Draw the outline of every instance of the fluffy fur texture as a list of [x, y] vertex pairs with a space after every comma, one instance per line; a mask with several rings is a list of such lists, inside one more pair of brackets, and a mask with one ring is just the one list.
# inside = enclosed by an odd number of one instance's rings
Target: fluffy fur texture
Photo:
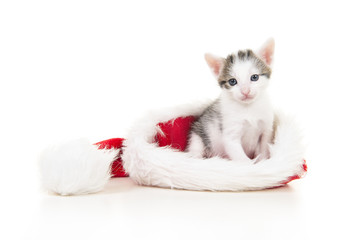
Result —
[[40, 157], [40, 168], [44, 187], [48, 190], [61, 195], [76, 195], [92, 193], [100, 191], [111, 177], [110, 168], [111, 164], [118, 153], [118, 151], [108, 150], [99, 150], [98, 147], [85, 140], [82, 139], [52, 146], [45, 149]]
[[162, 111], [153, 112], [135, 124], [128, 139], [124, 143], [124, 148], [122, 157], [125, 169], [133, 180], [138, 184], [171, 188], [195, 190], [226, 191], [233, 191], [256, 190], [269, 188], [283, 185], [291, 176], [304, 174], [303, 165], [304, 148], [301, 143], [301, 136], [292, 118], [277, 114], [276, 129], [274, 143], [270, 148], [271, 158], [255, 164], [249, 162], [233, 161], [218, 157], [214, 157], [206, 159], [193, 157], [189, 153], [177, 151], [173, 149], [165, 147], [159, 147], [154, 142], [154, 138], [159, 130], [157, 126], [158, 122], [165, 122], [174, 118], [192, 115], [199, 116], [209, 104], [195, 106], [193, 104], [176, 108], [166, 109]]

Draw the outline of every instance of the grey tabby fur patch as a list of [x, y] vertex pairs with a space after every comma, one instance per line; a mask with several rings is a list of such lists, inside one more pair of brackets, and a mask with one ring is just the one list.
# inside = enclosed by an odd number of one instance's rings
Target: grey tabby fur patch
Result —
[[220, 106], [219, 99], [215, 100], [210, 106], [208, 106], [205, 110], [199, 117], [192, 125], [191, 132], [193, 132], [200, 136], [202, 140], [205, 147], [205, 152], [206, 152], [210, 151], [211, 147], [211, 143], [210, 138], [208, 135], [209, 130], [205, 128], [207, 128], [209, 122], [213, 122], [215, 126], [213, 127], [217, 127], [221, 132], [222, 130], [222, 117], [220, 111]]

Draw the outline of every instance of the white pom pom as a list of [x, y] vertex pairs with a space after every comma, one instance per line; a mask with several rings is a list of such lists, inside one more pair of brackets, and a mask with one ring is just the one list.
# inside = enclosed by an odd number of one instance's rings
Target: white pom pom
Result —
[[83, 139], [80, 139], [49, 147], [43, 151], [40, 157], [40, 169], [42, 177], [42, 181], [45, 188], [50, 191], [63, 195], [75, 195], [93, 193], [102, 190], [107, 181], [111, 176], [111, 164], [118, 153], [118, 150], [98, 150], [97, 146], [94, 145]]

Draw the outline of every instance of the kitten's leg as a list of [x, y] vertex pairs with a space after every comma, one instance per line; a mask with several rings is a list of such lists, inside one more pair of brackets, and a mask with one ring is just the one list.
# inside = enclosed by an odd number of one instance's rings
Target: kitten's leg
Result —
[[223, 139], [225, 151], [232, 161], [246, 161], [244, 162], [250, 161], [251, 163], [251, 160], [246, 154], [243, 148], [239, 139], [228, 136], [224, 136]]
[[264, 159], [269, 159], [270, 157], [269, 144], [271, 141], [272, 135], [271, 131], [264, 131], [260, 138], [259, 145], [257, 148], [255, 153], [257, 157], [256, 158], [256, 163]]
[[204, 155], [204, 151], [205, 147], [203, 142], [200, 136], [193, 132], [192, 132], [190, 136], [188, 148], [187, 146], [187, 153], [188, 151], [190, 155], [195, 158], [202, 158]]

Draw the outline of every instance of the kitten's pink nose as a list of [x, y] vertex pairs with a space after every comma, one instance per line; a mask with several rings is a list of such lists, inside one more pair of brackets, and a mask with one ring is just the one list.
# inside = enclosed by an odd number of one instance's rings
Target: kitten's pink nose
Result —
[[244, 96], [248, 96], [250, 92], [250, 89], [246, 88], [242, 89], [241, 88], [241, 92]]

